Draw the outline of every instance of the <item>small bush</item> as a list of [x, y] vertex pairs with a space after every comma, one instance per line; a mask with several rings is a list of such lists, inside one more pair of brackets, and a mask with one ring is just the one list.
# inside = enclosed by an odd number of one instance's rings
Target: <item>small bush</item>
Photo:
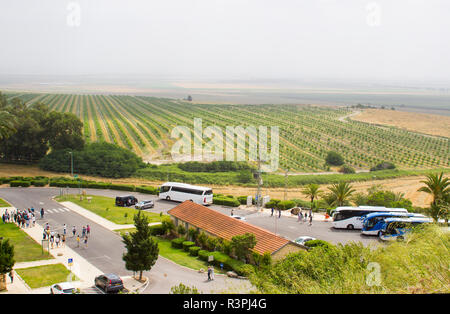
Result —
[[198, 252], [202, 249], [200, 247], [196, 246], [190, 246], [189, 249], [189, 255], [194, 256], [198, 256]]
[[34, 180], [30, 183], [34, 186], [37, 187], [42, 187], [47, 185], [48, 184], [48, 180]]
[[174, 248], [182, 249], [183, 247], [183, 242], [187, 241], [186, 240], [184, 237], [180, 237], [180, 238], [173, 239], [171, 242], [171, 246]]
[[206, 261], [208, 261], [208, 257], [210, 256], [210, 252], [206, 250], [199, 250], [198, 252], [198, 256], [201, 260]]
[[237, 207], [241, 204], [240, 203], [237, 199], [234, 198], [224, 197], [220, 196], [222, 197], [213, 197], [213, 204], [220, 205], [228, 206], [233, 207]]
[[305, 242], [304, 245], [310, 248], [319, 247], [323, 247], [328, 249], [333, 247], [334, 246], [330, 243], [326, 241], [322, 240], [312, 240]]
[[294, 201], [288, 200], [286, 201], [280, 201], [276, 206], [278, 209], [285, 210], [292, 208], [296, 206], [296, 203]]
[[14, 181], [10, 181], [9, 184], [10, 182], [10, 187], [28, 187], [32, 184], [31, 183], [30, 181], [21, 181], [18, 180]]
[[162, 235], [164, 234], [164, 230], [162, 224], [157, 224], [159, 225], [154, 225], [150, 226], [151, 233], [153, 236]]
[[184, 251], [188, 252], [190, 247], [195, 246], [195, 243], [191, 241], [184, 241], [182, 244], [182, 246], [184, 250]]
[[349, 174], [356, 173], [355, 169], [348, 165], [343, 165], [339, 170], [339, 172], [346, 174]]

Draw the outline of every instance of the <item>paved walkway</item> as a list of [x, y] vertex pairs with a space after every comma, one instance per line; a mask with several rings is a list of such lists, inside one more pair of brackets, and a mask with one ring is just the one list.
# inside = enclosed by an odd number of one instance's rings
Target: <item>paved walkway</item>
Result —
[[[253, 206], [248, 207], [244, 205], [240, 205], [239, 209], [250, 211], [255, 213], [253, 214], [262, 214], [266, 216], [270, 216], [271, 214], [271, 209], [269, 208], [264, 208], [260, 209], [260, 212], [257, 212], [257, 207]], [[313, 221], [332, 221], [331, 217], [327, 219], [325, 219], [325, 215], [321, 213], [314, 213], [313, 211]], [[292, 215], [290, 211], [291, 210], [282, 210], [281, 212], [281, 216], [286, 217], [295, 218], [293, 219], [298, 219], [298, 215]], [[279, 213], [278, 210], [274, 209], [274, 211], [273, 215], [277, 217], [278, 217]], [[309, 210], [305, 212], [309, 214]]]
[[[38, 266], [48, 265], [61, 263], [69, 269], [79, 280], [72, 276], [68, 277], [66, 281], [74, 281], [74, 286], [81, 289], [93, 286], [95, 277], [103, 273], [103, 272], [90, 263], [84, 258], [67, 246], [51, 249], [50, 252], [54, 259], [17, 263], [14, 267], [14, 269], [20, 269]], [[23, 294], [38, 293], [49, 293], [49, 286], [31, 290], [15, 271], [14, 281], [11, 285], [8, 275], [7, 278], [7, 287], [8, 291], [3, 293]], [[21, 229], [38, 243], [41, 244], [43, 226], [36, 223], [35, 227]], [[135, 279], [126, 278], [130, 286], [138, 286], [139, 282], [133, 283], [131, 282]], [[72, 267], [68, 265], [68, 260], [70, 257], [73, 261]], [[2, 214], [6, 208], [0, 208], [0, 215]], [[16, 209], [10, 207], [7, 211], [12, 211]]]

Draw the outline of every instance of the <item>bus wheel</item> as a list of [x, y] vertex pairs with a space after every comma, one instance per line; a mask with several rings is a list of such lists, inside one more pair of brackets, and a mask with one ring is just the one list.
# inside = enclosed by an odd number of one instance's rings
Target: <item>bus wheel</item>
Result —
[[379, 231], [377, 235], [379, 237], [381, 237], [381, 231]]
[[168, 195], [166, 198], [167, 201], [170, 201], [171, 199]]
[[347, 227], [348, 230], [354, 230], [354, 226], [351, 224], [350, 223]]

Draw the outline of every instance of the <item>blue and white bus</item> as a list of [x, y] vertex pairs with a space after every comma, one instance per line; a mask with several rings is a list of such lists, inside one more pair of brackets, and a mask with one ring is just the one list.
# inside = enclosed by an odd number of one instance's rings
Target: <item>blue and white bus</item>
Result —
[[363, 222], [362, 230], [362, 234], [367, 235], [379, 235], [381, 229], [383, 225], [386, 218], [402, 218], [407, 217], [425, 218], [427, 217], [421, 214], [410, 213], [398, 212], [374, 212], [376, 213], [371, 213], [361, 217]]
[[412, 230], [412, 228], [425, 223], [431, 223], [434, 221], [430, 218], [408, 217], [409, 218], [403, 217], [405, 218], [389, 218], [385, 219], [382, 227], [379, 234], [379, 238], [384, 241], [403, 240], [406, 234]]
[[334, 228], [340, 228], [352, 230], [355, 229], [362, 229], [362, 217], [370, 213], [377, 212], [401, 212], [408, 213], [407, 209], [401, 208], [389, 208], [377, 206], [363, 206], [355, 207], [346, 206], [342, 207], [338, 207], [334, 210], [333, 215], [333, 222], [332, 224]]

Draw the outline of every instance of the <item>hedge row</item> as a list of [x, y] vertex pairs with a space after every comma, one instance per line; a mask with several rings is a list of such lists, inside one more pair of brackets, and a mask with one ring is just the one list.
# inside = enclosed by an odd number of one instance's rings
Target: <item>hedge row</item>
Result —
[[31, 183], [30, 181], [26, 181], [14, 180], [16, 181], [11, 181], [9, 182], [11, 187], [28, 187], [32, 184]]
[[154, 236], [163, 235], [165, 230], [164, 229], [162, 224], [157, 224], [159, 225], [154, 225], [150, 226], [151, 234], [152, 235]]
[[158, 188], [150, 186], [140, 186], [135, 188], [136, 192], [140, 192], [140, 193], [156, 195], [158, 194], [159, 190]]
[[237, 199], [228, 197], [220, 196], [217, 196], [213, 197], [213, 204], [219, 205], [223, 205], [233, 207], [237, 207], [241, 204], [240, 203]]
[[222, 264], [224, 270], [228, 271], [230, 270], [234, 271], [240, 275], [248, 275], [249, 270], [254, 268], [253, 266], [237, 260], [230, 257], [224, 253], [216, 251], [214, 252], [210, 252], [206, 250], [199, 250], [198, 255], [201, 260], [208, 261], [209, 256], [213, 256], [212, 264], [218, 267]]

